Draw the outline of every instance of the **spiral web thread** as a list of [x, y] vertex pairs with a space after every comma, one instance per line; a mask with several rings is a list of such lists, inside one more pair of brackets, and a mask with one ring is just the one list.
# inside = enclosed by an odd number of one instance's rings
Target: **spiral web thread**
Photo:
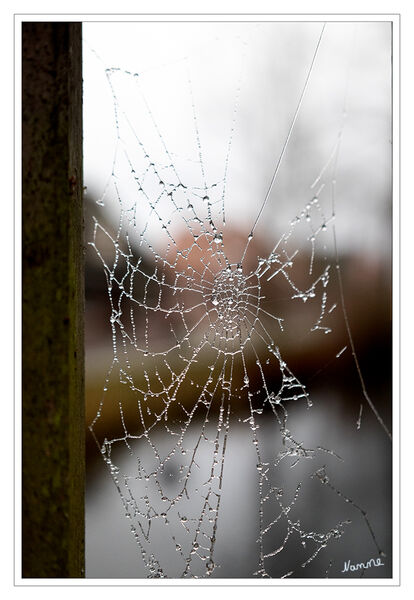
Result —
[[[221, 576], [214, 550], [220, 530], [220, 509], [226, 472], [226, 450], [233, 425], [240, 422], [256, 456], [258, 496], [258, 560], [249, 576], [270, 577], [275, 573], [275, 562], [295, 539], [303, 551], [293, 569], [277, 572], [277, 577], [288, 577], [313, 562], [329, 543], [341, 537], [351, 521], [336, 521], [327, 530], [315, 531], [303, 524], [295, 509], [302, 492], [302, 481], [289, 491], [278, 474], [281, 464], [289, 461], [290, 469], [303, 462], [321, 460], [309, 475], [362, 513], [379, 553], [381, 552], [364, 510], [333, 486], [323, 463], [327, 455], [342, 460], [334, 451], [320, 446], [306, 447], [288, 428], [289, 405], [293, 402], [313, 406], [309, 392], [287, 364], [278, 342], [286, 327], [285, 317], [264, 306], [276, 280], [296, 303], [312, 303], [318, 307], [307, 334], [330, 335], [331, 317], [340, 302], [330, 294], [331, 277], [336, 268], [335, 259], [317, 250], [324, 247], [334, 219], [334, 174], [342, 127], [332, 152], [316, 179], [304, 204], [268, 254], [257, 257], [255, 266], [248, 269], [249, 245], [258, 232], [251, 232], [237, 262], [231, 262], [226, 253], [226, 195], [227, 173], [237, 114], [238, 90], [228, 135], [222, 180], [210, 182], [204, 159], [195, 102], [189, 82], [199, 180], [198, 186], [188, 182], [181, 172], [182, 159], [170, 149], [143, 94], [139, 74], [108, 67], [106, 73], [114, 104], [116, 143], [111, 175], [98, 203], [104, 207], [108, 193], [114, 193], [119, 205], [119, 226], [113, 234], [95, 219], [92, 245], [102, 263], [108, 286], [113, 355], [99, 409], [90, 427], [118, 491], [148, 577], [198, 577]], [[118, 81], [125, 79], [144, 105], [143, 113], [153, 129], [150, 149], [123, 108], [117, 90]], [[97, 432], [107, 406], [118, 405], [118, 434], [110, 439]], [[276, 452], [263, 447], [260, 431], [271, 419], [275, 426]], [[305, 285], [296, 282], [297, 264], [306, 270]], [[339, 357], [348, 349], [344, 345], [335, 356]]]

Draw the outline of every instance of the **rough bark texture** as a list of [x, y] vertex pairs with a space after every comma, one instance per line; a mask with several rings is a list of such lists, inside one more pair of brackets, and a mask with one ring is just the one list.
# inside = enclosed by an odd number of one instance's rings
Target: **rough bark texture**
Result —
[[23, 188], [22, 223], [23, 331], [22, 434], [23, 447], [22, 550], [22, 577], [84, 577], [84, 441], [83, 272], [82, 163], [82, 56], [81, 23], [50, 23], [22, 23], [22, 172]]

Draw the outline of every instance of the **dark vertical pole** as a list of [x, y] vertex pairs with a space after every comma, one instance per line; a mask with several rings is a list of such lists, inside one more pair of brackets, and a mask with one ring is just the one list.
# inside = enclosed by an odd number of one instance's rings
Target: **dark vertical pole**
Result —
[[22, 296], [23, 373], [22, 392], [23, 491], [22, 506], [22, 577], [84, 577], [84, 385], [83, 306], [84, 298], [82, 188], [82, 23], [23, 23], [22, 28], [22, 240], [23, 291]]

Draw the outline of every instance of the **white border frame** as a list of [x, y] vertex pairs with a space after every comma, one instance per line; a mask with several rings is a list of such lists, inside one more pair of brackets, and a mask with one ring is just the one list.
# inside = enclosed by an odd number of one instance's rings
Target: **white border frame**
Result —
[[15, 207], [14, 219], [15, 231], [15, 307], [21, 307], [21, 232], [20, 228], [21, 218], [21, 151], [20, 147], [21, 131], [21, 78], [20, 74], [21, 54], [21, 22], [26, 21], [51, 21], [114, 22], [139, 20], [144, 22], [177, 21], [193, 22], [204, 21], [214, 22], [283, 21], [333, 22], [338, 21], [388, 21], [393, 23], [392, 53], [393, 59], [392, 99], [393, 105], [393, 149], [392, 162], [393, 184], [393, 429], [393, 577], [389, 579], [343, 580], [335, 584], [329, 579], [272, 580], [248, 579], [177, 580], [111, 579], [30, 579], [21, 577], [21, 481], [19, 465], [21, 465], [21, 334], [20, 311], [15, 309], [15, 394], [14, 429], [15, 451], [14, 457], [15, 479], [14, 489], [16, 508], [15, 513], [14, 586], [104, 586], [169, 587], [174, 586], [193, 587], [206, 586], [277, 587], [281, 586], [296, 587], [320, 586], [325, 587], [391, 587], [400, 586], [400, 503], [400, 461], [401, 457], [400, 434], [401, 417], [400, 412], [400, 176], [400, 14], [344, 13], [340, 14], [322, 13], [279, 14], [275, 13], [232, 13], [220, 14], [214, 13], [184, 14], [174, 13], [152, 14], [98, 14], [94, 13], [74, 14], [68, 12], [63, 14], [41, 13], [14, 14], [14, 64], [15, 74], [14, 173]]

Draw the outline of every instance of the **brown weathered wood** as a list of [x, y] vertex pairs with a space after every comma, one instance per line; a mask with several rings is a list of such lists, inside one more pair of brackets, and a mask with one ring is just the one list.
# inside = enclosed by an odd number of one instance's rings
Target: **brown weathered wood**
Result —
[[82, 60], [81, 23], [49, 23], [22, 23], [22, 240], [22, 333], [23, 337], [22, 426], [23, 457], [22, 468], [22, 577], [84, 577], [84, 383], [83, 316], [84, 300], [83, 261], [82, 176]]

